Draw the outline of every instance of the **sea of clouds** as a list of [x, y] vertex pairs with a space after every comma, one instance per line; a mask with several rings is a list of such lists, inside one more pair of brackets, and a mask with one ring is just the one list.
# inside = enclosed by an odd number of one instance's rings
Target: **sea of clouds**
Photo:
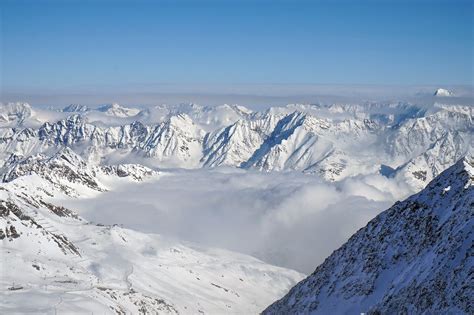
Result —
[[313, 175], [307, 175], [297, 172], [265, 173], [235, 169], [217, 168], [219, 169], [181, 170], [164, 173], [159, 179], [144, 183], [123, 185], [92, 199], [69, 200], [66, 205], [78, 211], [87, 219], [95, 223], [110, 224], [121, 224], [125, 227], [144, 232], [160, 234], [209, 246], [224, 248], [252, 255], [270, 263], [309, 273], [354, 233], [371, 219], [394, 203], [412, 193], [407, 185], [379, 175], [360, 176], [333, 183], [325, 182]]

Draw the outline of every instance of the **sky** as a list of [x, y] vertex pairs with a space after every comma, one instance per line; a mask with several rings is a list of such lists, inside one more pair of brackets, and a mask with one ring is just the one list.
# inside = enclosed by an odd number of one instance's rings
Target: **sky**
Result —
[[247, 87], [276, 86], [272, 91], [284, 90], [288, 86], [335, 85], [473, 85], [473, 1], [452, 0], [374, 1], [268, 1], [264, 0], [180, 1], [91, 1], [1, 0], [0, 4], [1, 12], [1, 86], [3, 96], [43, 94], [56, 95], [97, 94], [107, 90], [109, 94], [120, 93], [219, 93], [236, 94], [232, 87], [241, 86], [238, 93], [249, 94]]

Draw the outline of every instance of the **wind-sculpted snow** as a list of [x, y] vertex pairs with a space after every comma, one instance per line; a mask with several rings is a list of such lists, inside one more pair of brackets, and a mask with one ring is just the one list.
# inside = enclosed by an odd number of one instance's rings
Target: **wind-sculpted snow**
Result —
[[[34, 154], [47, 152], [60, 146], [71, 147], [88, 161], [103, 164], [132, 163], [136, 161], [147, 165], [164, 168], [191, 168], [229, 166], [270, 171], [296, 170], [311, 173], [330, 181], [340, 180], [346, 177], [377, 172], [382, 168], [388, 167], [394, 170], [391, 175], [404, 178], [416, 189], [421, 189], [435, 176], [466, 153], [473, 144], [473, 121], [472, 110], [469, 106], [436, 104], [430, 107], [401, 103], [386, 103], [314, 105], [291, 105], [271, 108], [263, 112], [253, 112], [241, 106], [229, 105], [210, 107], [195, 105], [167, 106], [163, 105], [141, 109], [130, 108], [114, 104], [92, 109], [78, 105], [70, 105], [60, 112], [47, 115], [44, 110], [35, 112], [25, 103], [3, 105], [5, 123], [0, 130], [0, 151], [5, 161], [11, 154], [27, 157]], [[66, 114], [70, 116], [57, 120], [43, 121], [48, 117], [60, 117]], [[452, 153], [438, 156], [439, 146]]]
[[266, 309], [263, 314], [358, 314], [362, 313], [375, 314], [403, 313], [414, 314], [472, 314], [474, 310], [473, 304], [472, 273], [474, 266], [474, 160], [466, 157], [439, 175], [421, 192], [395, 204], [367, 224], [331, 255], [307, 278], [294, 287], [286, 296]]

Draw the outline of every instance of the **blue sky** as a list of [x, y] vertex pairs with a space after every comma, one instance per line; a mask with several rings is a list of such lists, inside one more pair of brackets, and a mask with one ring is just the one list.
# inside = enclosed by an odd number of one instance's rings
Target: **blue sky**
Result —
[[383, 85], [452, 84], [473, 84], [473, 1], [265, 1], [67, 1], [22, 1], [2, 0], [2, 47], [2, 84], [4, 92], [15, 90], [67, 89], [144, 86], [156, 84], [192, 85], [247, 84], [379, 84]]

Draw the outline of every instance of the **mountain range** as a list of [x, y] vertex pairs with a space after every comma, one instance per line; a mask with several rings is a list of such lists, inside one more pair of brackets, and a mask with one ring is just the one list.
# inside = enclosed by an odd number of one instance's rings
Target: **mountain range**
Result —
[[280, 171], [295, 170], [317, 175], [328, 181], [337, 181], [347, 177], [380, 172], [386, 176], [399, 178], [409, 183], [415, 190], [419, 190], [442, 171], [466, 154], [469, 148], [473, 146], [473, 108], [469, 106], [443, 105], [424, 106], [398, 102], [387, 104], [378, 103], [319, 105], [305, 105], [299, 104], [270, 108], [264, 111], [253, 111], [242, 106], [228, 105], [209, 107], [190, 104], [175, 106], [163, 105], [141, 109], [124, 107], [117, 104], [106, 105], [93, 109], [83, 105], [70, 105], [61, 110], [36, 109], [24, 103], [12, 103], [1, 105], [2, 117], [0, 124], [0, 149], [2, 161], [8, 161], [12, 155], [26, 157], [36, 154], [50, 154], [59, 147], [70, 147], [87, 161], [100, 166], [138, 161], [142, 164], [162, 168], [196, 168], [226, 166], [267, 171]]

